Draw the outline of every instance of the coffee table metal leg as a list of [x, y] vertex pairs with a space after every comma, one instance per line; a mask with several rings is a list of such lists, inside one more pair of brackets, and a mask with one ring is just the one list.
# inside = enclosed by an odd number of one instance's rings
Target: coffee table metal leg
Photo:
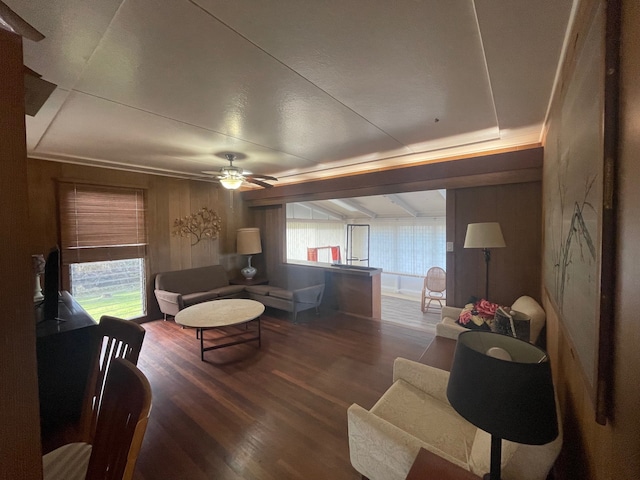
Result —
[[[211, 328], [196, 328], [196, 336], [200, 338], [201, 360], [204, 361], [204, 353], [207, 351], [214, 350], [230, 346], [251, 342], [257, 340], [259, 348], [261, 347], [261, 317], [257, 317], [256, 319], [250, 320], [247, 323], [247, 324], [253, 321], [257, 321], [257, 335], [239, 340], [211, 346], [205, 348], [204, 343], [204, 337], [203, 335], [204, 331]], [[227, 338], [230, 338], [238, 334], [233, 334], [226, 337]], [[224, 339], [225, 337], [223, 337], [216, 340]]]
[[204, 361], [204, 346], [203, 333], [203, 329], [198, 329], [199, 331], [200, 340], [201, 352], [201, 361]]

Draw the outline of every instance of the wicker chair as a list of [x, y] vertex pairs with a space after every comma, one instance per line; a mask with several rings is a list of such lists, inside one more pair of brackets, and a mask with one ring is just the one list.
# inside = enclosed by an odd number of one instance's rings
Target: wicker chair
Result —
[[441, 309], [443, 305], [442, 301], [446, 299], [445, 293], [446, 289], [446, 274], [445, 270], [439, 267], [431, 267], [428, 271], [424, 281], [421, 300], [421, 309], [423, 313], [427, 312], [430, 306], [432, 301], [437, 301]]

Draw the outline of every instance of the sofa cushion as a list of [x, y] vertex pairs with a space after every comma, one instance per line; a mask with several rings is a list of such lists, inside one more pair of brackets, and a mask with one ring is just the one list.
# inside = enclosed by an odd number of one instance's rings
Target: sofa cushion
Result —
[[228, 285], [226, 286], [220, 287], [210, 291], [216, 294], [220, 297], [226, 297], [236, 295], [244, 291], [245, 287], [242, 285]]
[[267, 285], [256, 285], [252, 286], [246, 286], [245, 289], [247, 292], [259, 295], [267, 296], [269, 295], [271, 290], [277, 289], [278, 287], [271, 286]]
[[372, 413], [394, 425], [413, 436], [466, 464], [470, 455], [473, 442], [477, 428], [462, 418], [451, 406], [432, 397], [400, 378], [391, 386], [371, 409]]
[[177, 292], [183, 295], [209, 291], [224, 286], [229, 285], [226, 272], [221, 265], [213, 265], [209, 266], [193, 268], [182, 270], [158, 273], [155, 280], [156, 289], [172, 292]]
[[293, 300], [293, 292], [284, 289], [280, 289], [276, 288], [277, 289], [274, 289], [269, 292], [269, 296], [278, 298], [286, 300]]
[[189, 306], [194, 305], [199, 303], [216, 299], [219, 295], [215, 293], [210, 291], [208, 292], [200, 292], [183, 295], [182, 297], [185, 308]]
[[[547, 478], [549, 471], [560, 451], [562, 444], [562, 434], [550, 443], [542, 445], [528, 445], [502, 440], [501, 471], [501, 479], [533, 480], [543, 478]], [[469, 461], [470, 470], [478, 475], [488, 472], [490, 468], [491, 446], [491, 435], [479, 428], [476, 433]]]

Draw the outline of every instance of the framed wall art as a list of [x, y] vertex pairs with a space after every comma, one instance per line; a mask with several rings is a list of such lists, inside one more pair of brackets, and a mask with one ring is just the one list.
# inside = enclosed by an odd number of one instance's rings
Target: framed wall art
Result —
[[612, 343], [615, 247], [615, 163], [617, 143], [617, 127], [619, 2], [594, 1], [587, 23], [586, 35], [577, 38], [575, 54], [568, 62], [571, 72], [564, 80], [558, 109], [551, 117], [545, 157], [554, 160], [544, 164], [544, 181], [545, 241], [544, 248], [544, 283], [576, 354], [595, 408], [597, 422], [604, 424], [608, 415], [607, 385], [610, 378]]

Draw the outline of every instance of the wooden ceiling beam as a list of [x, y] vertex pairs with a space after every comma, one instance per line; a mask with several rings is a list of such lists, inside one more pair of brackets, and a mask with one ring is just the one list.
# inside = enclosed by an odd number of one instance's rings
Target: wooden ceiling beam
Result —
[[273, 205], [294, 202], [376, 195], [392, 194], [405, 192], [461, 188], [538, 181], [542, 180], [543, 147], [490, 155], [375, 172], [281, 186], [268, 189], [258, 189], [247, 191], [241, 193], [243, 200], [249, 207]]

